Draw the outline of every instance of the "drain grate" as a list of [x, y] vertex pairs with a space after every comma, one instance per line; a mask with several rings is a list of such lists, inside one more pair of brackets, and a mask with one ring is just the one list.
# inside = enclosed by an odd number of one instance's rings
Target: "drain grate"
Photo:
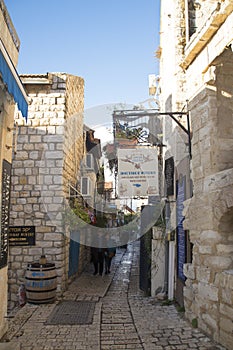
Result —
[[93, 320], [93, 316], [95, 308], [95, 302], [81, 301], [63, 301], [57, 305], [56, 305], [54, 309], [46, 322], [47, 325], [82, 325], [91, 324]]

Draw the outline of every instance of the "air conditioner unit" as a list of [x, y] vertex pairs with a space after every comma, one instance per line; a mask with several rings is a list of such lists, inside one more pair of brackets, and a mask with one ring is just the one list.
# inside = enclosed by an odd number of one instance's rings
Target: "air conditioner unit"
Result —
[[94, 169], [94, 159], [93, 154], [87, 154], [86, 157], [86, 164], [87, 168], [95, 170]]
[[91, 194], [91, 181], [89, 177], [81, 177], [81, 192], [82, 196], [90, 196]]

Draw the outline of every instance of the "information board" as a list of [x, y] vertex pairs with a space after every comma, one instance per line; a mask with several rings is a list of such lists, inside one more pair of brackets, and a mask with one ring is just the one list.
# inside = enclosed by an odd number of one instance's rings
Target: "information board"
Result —
[[9, 227], [9, 245], [12, 246], [31, 246], [35, 245], [35, 226], [18, 226], [16, 227]]

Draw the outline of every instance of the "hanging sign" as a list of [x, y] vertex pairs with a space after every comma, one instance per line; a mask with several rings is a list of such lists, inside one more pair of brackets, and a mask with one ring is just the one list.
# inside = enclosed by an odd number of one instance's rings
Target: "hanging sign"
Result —
[[132, 149], [118, 149], [118, 198], [127, 198], [144, 196], [159, 195], [158, 184], [158, 157], [156, 149], [152, 148], [144, 147], [139, 147]]

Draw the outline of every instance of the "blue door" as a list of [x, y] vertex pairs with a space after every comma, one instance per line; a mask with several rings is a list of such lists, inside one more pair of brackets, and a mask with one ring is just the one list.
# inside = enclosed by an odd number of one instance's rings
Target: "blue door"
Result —
[[79, 256], [80, 244], [78, 238], [78, 233], [76, 232], [71, 232], [70, 242], [69, 255], [69, 269], [68, 276], [70, 277], [76, 274], [78, 271]]

